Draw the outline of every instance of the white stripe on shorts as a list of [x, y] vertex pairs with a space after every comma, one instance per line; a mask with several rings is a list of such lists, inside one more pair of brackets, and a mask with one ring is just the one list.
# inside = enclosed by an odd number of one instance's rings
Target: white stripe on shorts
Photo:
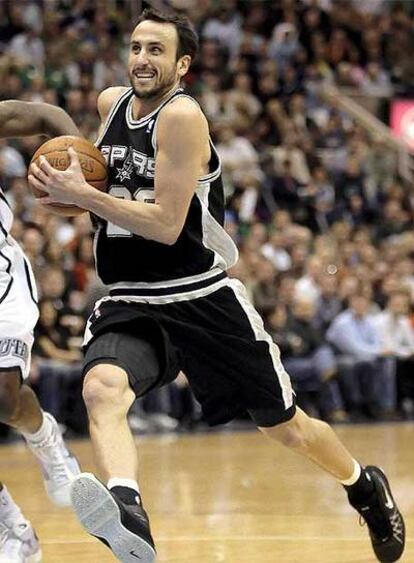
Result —
[[265, 341], [269, 346], [269, 351], [273, 364], [275, 373], [278, 379], [282, 392], [284, 403], [286, 409], [290, 408], [293, 404], [293, 393], [290, 378], [283, 366], [280, 357], [280, 352], [278, 347], [272, 340], [270, 335], [265, 331], [262, 319], [249, 300], [245, 287], [240, 281], [233, 278], [229, 280], [228, 285], [233, 291], [236, 298], [246, 314], [257, 341]]

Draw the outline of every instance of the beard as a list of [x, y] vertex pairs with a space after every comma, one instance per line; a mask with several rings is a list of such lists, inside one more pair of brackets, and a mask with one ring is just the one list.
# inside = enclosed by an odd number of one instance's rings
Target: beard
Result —
[[135, 96], [140, 99], [155, 99], [161, 97], [165, 93], [169, 91], [176, 82], [176, 73], [172, 70], [164, 79], [163, 81], [157, 84], [157, 83], [152, 87], [147, 89], [145, 86], [141, 87], [142, 86], [137, 87], [134, 82], [135, 77], [131, 72], [129, 75], [129, 80]]

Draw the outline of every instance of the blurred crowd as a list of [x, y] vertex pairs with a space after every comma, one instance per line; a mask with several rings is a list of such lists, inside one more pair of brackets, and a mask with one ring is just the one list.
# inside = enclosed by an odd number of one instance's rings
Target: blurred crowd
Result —
[[[331, 421], [376, 420], [414, 417], [414, 200], [411, 189], [399, 175], [397, 156], [382, 137], [372, 135], [322, 95], [327, 86], [351, 87], [362, 95], [382, 98], [414, 96], [414, 66], [412, 62], [414, 2], [371, 0], [281, 0], [257, 1], [173, 0], [150, 2], [161, 9], [170, 6], [190, 16], [201, 35], [200, 53], [186, 78], [186, 89], [199, 100], [210, 122], [212, 136], [221, 159], [227, 201], [226, 228], [240, 249], [240, 260], [229, 273], [244, 282], [269, 331], [281, 350], [282, 358], [296, 388], [299, 404], [308, 411]], [[99, 124], [95, 101], [99, 92], [108, 86], [129, 84], [125, 64], [137, 2], [126, 0], [3, 0], [0, 4], [0, 98], [57, 103], [69, 112], [86, 138], [95, 140]], [[80, 389], [80, 348], [85, 321], [96, 299], [106, 292], [94, 275], [92, 229], [87, 213], [72, 219], [59, 217], [37, 207], [26, 183], [27, 165], [42, 139], [0, 141], [0, 181], [15, 212], [13, 235], [20, 241], [33, 265], [39, 289], [40, 313], [31, 379], [45, 407], [75, 432], [85, 432], [86, 422]], [[175, 384], [136, 403], [130, 420], [137, 430], [188, 428], [200, 423], [200, 413], [182, 374]]]

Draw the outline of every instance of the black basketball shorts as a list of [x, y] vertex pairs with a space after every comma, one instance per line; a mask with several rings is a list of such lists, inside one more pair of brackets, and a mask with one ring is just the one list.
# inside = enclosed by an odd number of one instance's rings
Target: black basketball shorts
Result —
[[[225, 286], [206, 296], [194, 299], [160, 304], [127, 301], [123, 298], [105, 298], [98, 303], [88, 322], [85, 339], [85, 372], [101, 358], [112, 358], [110, 362], [117, 363], [127, 371], [130, 384], [138, 396], [152, 388], [166, 384], [174, 380], [180, 370], [184, 372], [207, 420], [211, 425], [228, 422], [242, 412], [248, 411], [258, 426], [269, 427], [289, 420], [295, 415], [295, 398], [288, 375], [282, 365], [278, 349], [264, 329], [262, 320], [250, 302], [243, 284], [231, 278]], [[150, 343], [155, 351], [159, 363], [151, 361], [151, 365], [156, 366], [152, 384], [148, 385], [150, 369], [142, 367], [147, 351], [140, 345], [142, 341]], [[123, 359], [117, 359], [119, 353], [113, 334], [127, 335], [136, 339], [135, 348], [132, 339], [124, 345]], [[111, 333], [104, 343], [103, 337], [99, 347], [91, 345], [107, 333]]]

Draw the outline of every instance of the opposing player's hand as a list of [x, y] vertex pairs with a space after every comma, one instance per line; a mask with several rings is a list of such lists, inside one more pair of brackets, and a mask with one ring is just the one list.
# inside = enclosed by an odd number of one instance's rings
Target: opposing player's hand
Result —
[[82, 172], [80, 162], [76, 151], [71, 147], [67, 150], [70, 157], [70, 165], [66, 170], [62, 171], [57, 170], [51, 166], [44, 156], [39, 157], [39, 166], [35, 163], [31, 164], [28, 178], [29, 184], [33, 187], [43, 191], [48, 195], [37, 200], [42, 204], [56, 203], [73, 204], [79, 204], [85, 192], [89, 187]]

